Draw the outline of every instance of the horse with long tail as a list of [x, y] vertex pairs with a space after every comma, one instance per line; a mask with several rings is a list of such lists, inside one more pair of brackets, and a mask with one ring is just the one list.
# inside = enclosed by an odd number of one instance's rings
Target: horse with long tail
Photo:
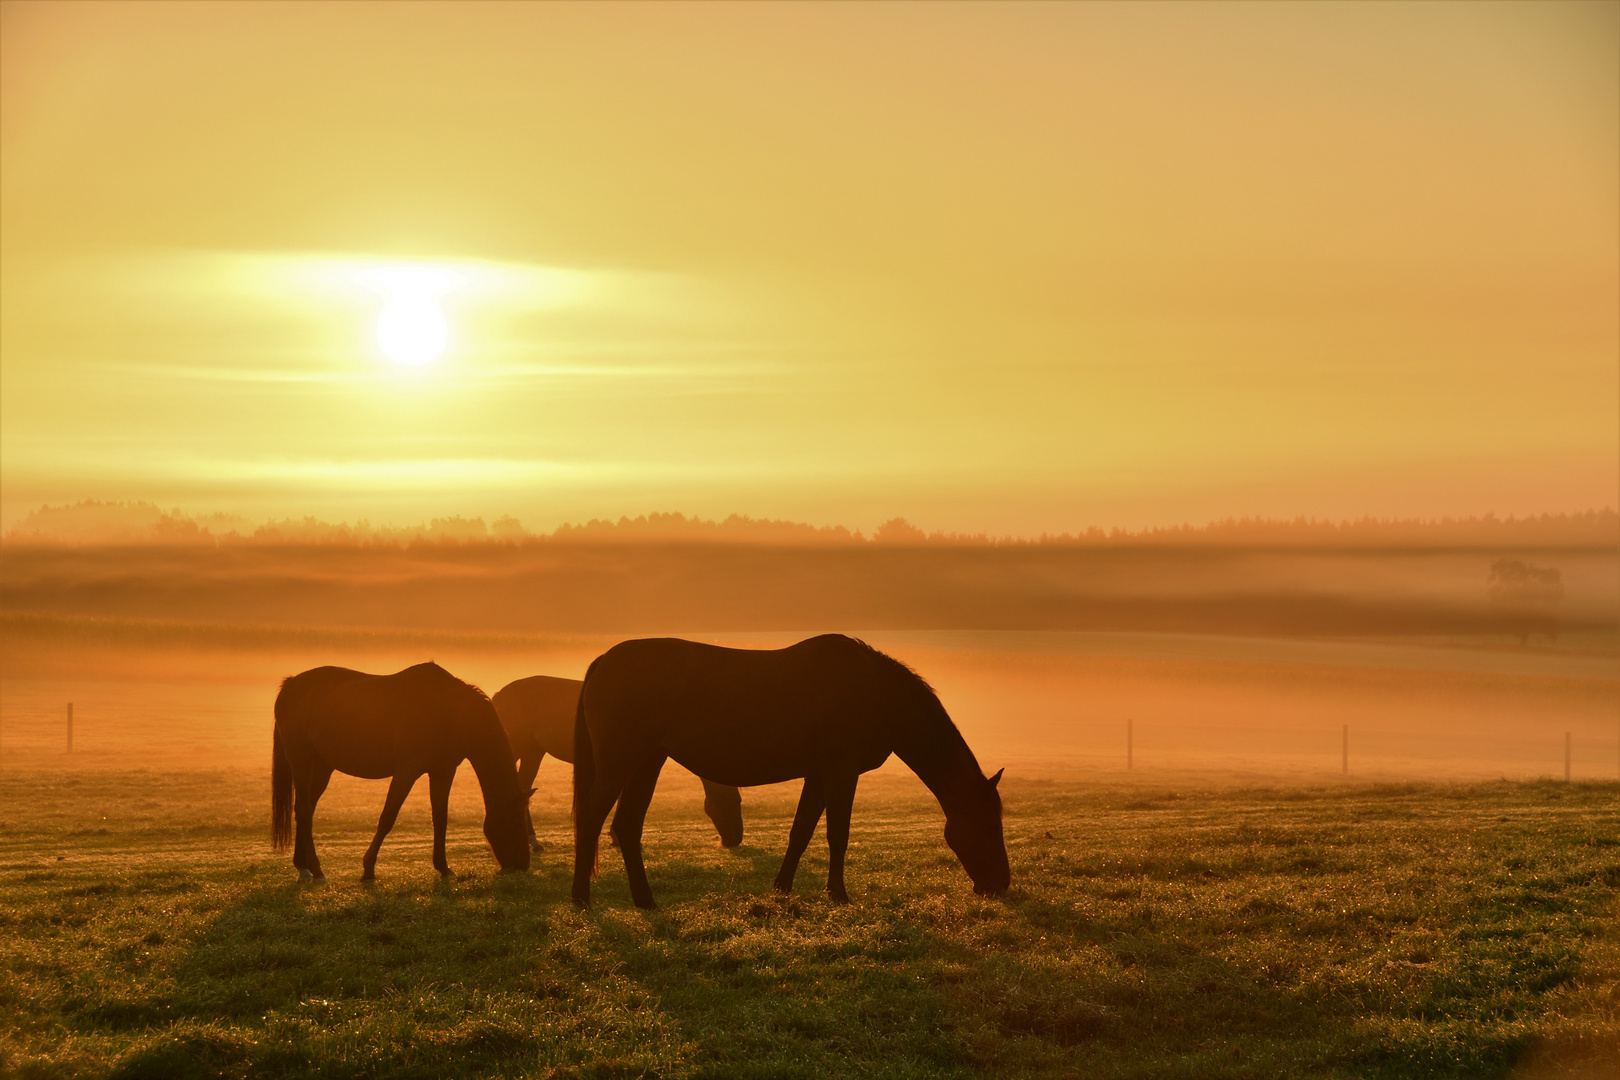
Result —
[[[518, 782], [520, 789], [531, 789], [546, 754], [572, 765], [574, 758], [574, 730], [582, 681], [550, 676], [533, 676], [511, 682], [491, 697], [518, 762]], [[704, 808], [714, 825], [724, 848], [740, 846], [745, 832], [738, 788], [701, 778], [705, 793]], [[531, 808], [526, 807], [530, 848], [537, 853], [541, 846], [533, 825]]]
[[740, 650], [670, 638], [624, 641], [596, 659], [588, 670], [575, 721], [575, 860], [572, 895], [577, 904], [588, 905], [603, 823], [617, 802], [611, 828], [623, 855], [633, 901], [642, 909], [655, 906], [643, 863], [641, 839], [645, 816], [659, 772], [668, 758], [713, 781], [741, 787], [805, 779], [784, 860], [775, 881], [776, 890], [789, 893], [802, 855], [825, 811], [829, 852], [827, 891], [836, 902], [847, 902], [844, 863], [857, 778], [896, 753], [930, 788], [946, 814], [945, 838], [982, 896], [1005, 892], [1011, 880], [997, 786], [1002, 773], [988, 779], [931, 687], [911, 669], [860, 641], [840, 635], [822, 635], [779, 650]]
[[450, 876], [445, 850], [448, 798], [458, 765], [470, 760], [481, 787], [485, 804], [484, 835], [502, 870], [527, 870], [531, 853], [525, 836], [527, 794], [519, 789], [512, 750], [494, 708], [483, 692], [432, 663], [422, 663], [391, 675], [374, 675], [339, 667], [319, 667], [285, 679], [275, 702], [272, 789], [272, 844], [277, 851], [294, 842], [293, 861], [302, 882], [326, 880], [311, 837], [314, 810], [334, 771], [369, 779], [392, 778], [375, 836], [364, 857], [362, 881], [374, 881], [377, 856], [409, 791], [425, 772], [429, 778], [434, 835], [433, 865], [443, 876]]

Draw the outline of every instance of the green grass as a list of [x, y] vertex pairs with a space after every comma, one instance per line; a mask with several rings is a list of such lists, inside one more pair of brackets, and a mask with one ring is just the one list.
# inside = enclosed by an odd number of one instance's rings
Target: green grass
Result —
[[915, 784], [880, 776], [857, 797], [848, 907], [820, 894], [826, 858], [819, 834], [792, 898], [768, 893], [791, 812], [791, 793], [769, 792], [748, 800], [749, 846], [723, 853], [691, 799], [660, 798], [649, 824], [649, 869], [662, 909], [647, 915], [630, 908], [618, 853], [605, 849], [595, 908], [581, 914], [568, 901], [564, 822], [548, 809], [548, 846], [531, 874], [500, 876], [478, 843], [476, 819], [461, 809], [452, 823], [452, 882], [431, 874], [420, 811], [407, 809], [369, 888], [356, 879], [382, 789], [331, 798], [316, 826], [331, 884], [299, 887], [286, 857], [267, 851], [265, 779], [253, 773], [6, 773], [0, 775], [0, 1073], [26, 1077], [827, 1077], [831, 1076], [1416, 1077], [1603, 1075], [1620, 1059], [1620, 788], [1611, 783], [1210, 790], [1008, 781], [1006, 796], [1014, 888], [1003, 900], [977, 899], [940, 838], [938, 809]]

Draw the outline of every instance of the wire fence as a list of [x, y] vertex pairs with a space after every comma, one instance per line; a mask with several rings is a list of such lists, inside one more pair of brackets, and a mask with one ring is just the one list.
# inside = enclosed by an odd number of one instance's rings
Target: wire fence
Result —
[[[1427, 727], [1410, 723], [1342, 723], [1309, 716], [1276, 715], [1244, 723], [1224, 717], [1100, 715], [1079, 710], [1026, 713], [1018, 722], [957, 709], [957, 723], [988, 771], [1007, 763], [1024, 776], [1064, 774], [1078, 770], [1143, 778], [1169, 771], [1237, 771], [1276, 777], [1374, 779], [1553, 778], [1577, 781], [1620, 779], [1620, 709], [1610, 721], [1596, 716], [1492, 716], [1469, 727], [1454, 717]], [[0, 769], [101, 768], [266, 768], [270, 762], [273, 690], [260, 685], [112, 682], [69, 685], [10, 681], [0, 696]]]

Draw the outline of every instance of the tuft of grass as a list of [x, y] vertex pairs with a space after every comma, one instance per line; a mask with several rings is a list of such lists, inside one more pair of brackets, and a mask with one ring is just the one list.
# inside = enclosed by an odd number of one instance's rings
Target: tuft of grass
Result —
[[749, 801], [748, 845], [721, 851], [691, 798], [656, 802], [646, 838], [650, 878], [663, 907], [645, 914], [630, 907], [618, 855], [606, 849], [592, 910], [573, 909], [561, 822], [529, 875], [497, 875], [471, 820], [453, 828], [449, 856], [462, 875], [440, 882], [425, 860], [426, 837], [403, 829], [385, 848], [376, 885], [357, 881], [373, 808], [324, 807], [316, 831], [331, 883], [300, 887], [286, 859], [266, 849], [262, 776], [141, 773], [3, 774], [6, 813], [0, 825], [0, 1073], [22, 1077], [876, 1077], [1475, 1077], [1604, 1075], [1620, 1058], [1620, 789], [1612, 784], [1493, 784], [1158, 792], [1100, 784], [1007, 782], [1005, 797], [1014, 889], [997, 901], [976, 897], [939, 835], [939, 809], [918, 788], [878, 782], [857, 798], [846, 907], [824, 897], [825, 848], [813, 844], [792, 897], [771, 893], [792, 801]]

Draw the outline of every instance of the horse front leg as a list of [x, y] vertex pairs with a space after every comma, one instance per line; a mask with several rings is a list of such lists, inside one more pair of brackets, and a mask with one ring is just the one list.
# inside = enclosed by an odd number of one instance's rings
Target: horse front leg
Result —
[[542, 749], [525, 755], [520, 760], [518, 775], [519, 790], [531, 793], [525, 796], [525, 816], [531, 850], [537, 853], [542, 849], [533, 824], [530, 804], [534, 783], [545, 754]]
[[399, 773], [393, 777], [379, 821], [376, 834], [364, 857], [362, 881], [369, 882], [375, 879], [374, 869], [383, 841], [395, 824], [399, 810], [420, 774]]
[[620, 796], [610, 831], [617, 840], [624, 860], [632, 898], [638, 908], [649, 909], [656, 907], [645, 871], [642, 849], [642, 839], [645, 817], [662, 767], [666, 759], [665, 755], [659, 754], [632, 772]]
[[823, 781], [820, 776], [806, 776], [790, 833], [788, 847], [781, 867], [774, 883], [775, 891], [785, 894], [791, 893], [796, 871], [801, 858], [814, 833], [826, 803]]
[[858, 773], [831, 775], [826, 782], [826, 799], [827, 833], [829, 851], [828, 894], [836, 903], [848, 903], [844, 882], [844, 864], [852, 813], [852, 806], [858, 778]]
[[429, 772], [430, 790], [434, 838], [433, 865], [443, 877], [451, 877], [451, 871], [447, 862], [445, 845], [449, 796], [456, 770], [455, 766]]
[[313, 842], [312, 824], [315, 807], [328, 784], [332, 773], [332, 768], [316, 767], [305, 771], [295, 777], [295, 804], [294, 809], [296, 826], [294, 856], [294, 865], [299, 871], [300, 883], [326, 882]]

